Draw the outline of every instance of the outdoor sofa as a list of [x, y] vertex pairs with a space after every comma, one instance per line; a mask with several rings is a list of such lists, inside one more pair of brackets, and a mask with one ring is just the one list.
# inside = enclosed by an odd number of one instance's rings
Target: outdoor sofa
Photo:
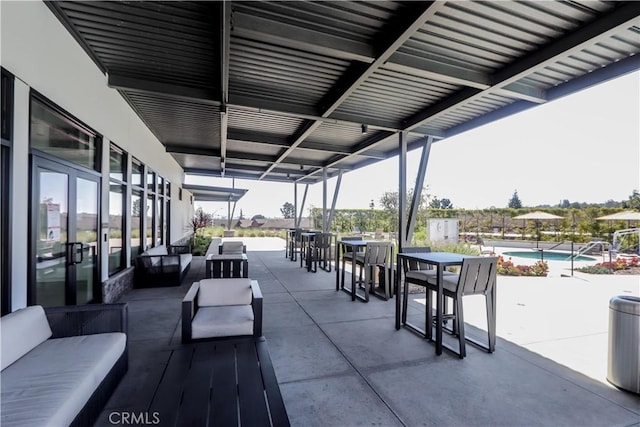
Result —
[[181, 246], [171, 245], [169, 246], [161, 245], [149, 249], [136, 258], [136, 267], [135, 274], [137, 287], [179, 286], [182, 280], [188, 271], [192, 260], [192, 256], [188, 246]]
[[21, 309], [0, 318], [1, 344], [1, 399], [0, 423], [3, 427], [18, 426], [89, 426], [93, 424], [128, 368], [127, 329], [127, 304], [90, 305], [44, 308], [37, 305]]

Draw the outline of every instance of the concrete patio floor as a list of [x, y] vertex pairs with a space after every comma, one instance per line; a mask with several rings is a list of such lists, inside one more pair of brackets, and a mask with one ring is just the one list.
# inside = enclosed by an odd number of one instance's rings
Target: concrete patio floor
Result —
[[[498, 278], [497, 330], [498, 339], [496, 352], [492, 355], [467, 345], [467, 357], [461, 360], [448, 351], [436, 357], [434, 345], [404, 329], [395, 331], [395, 302], [372, 298], [370, 303], [352, 302], [345, 293], [335, 291], [335, 272], [309, 273], [284, 257], [284, 241], [274, 238], [243, 238], [248, 247], [250, 277], [259, 281], [264, 297], [264, 335], [267, 341], [291, 424], [295, 426], [344, 426], [367, 425], [390, 426], [640, 426], [640, 396], [616, 389], [606, 382], [608, 310], [608, 299], [617, 294], [640, 295], [640, 282], [637, 276], [590, 276], [578, 274], [572, 278]], [[108, 403], [97, 424], [108, 426], [110, 412], [143, 411], [153, 395], [167, 362], [170, 350], [180, 345], [180, 302], [192, 282], [204, 277], [204, 257], [195, 257], [188, 276], [180, 287], [132, 290], [122, 300], [129, 302], [129, 371]], [[483, 299], [465, 298], [465, 320], [470, 324], [484, 327]], [[421, 294], [412, 294], [410, 315], [417, 324], [425, 317]]]

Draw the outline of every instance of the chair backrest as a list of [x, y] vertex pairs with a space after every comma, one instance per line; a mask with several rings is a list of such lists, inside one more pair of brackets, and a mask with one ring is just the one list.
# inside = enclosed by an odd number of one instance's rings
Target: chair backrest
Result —
[[[414, 260], [407, 260], [405, 259], [403, 263], [404, 272], [406, 273], [407, 271], [426, 270], [432, 269], [432, 266], [426, 263], [422, 263]], [[431, 252], [430, 247], [406, 247], [402, 249], [402, 253], [418, 253]]]
[[377, 265], [390, 264], [392, 256], [393, 248], [393, 244], [390, 242], [367, 242], [366, 249], [364, 255], [364, 263], [371, 265]]
[[244, 245], [242, 241], [226, 241], [222, 243], [222, 247], [221, 252], [223, 254], [242, 254], [244, 251]]
[[464, 258], [459, 277], [457, 292], [458, 295], [463, 295], [486, 294], [492, 290], [496, 280], [497, 257], [475, 257], [471, 258]]
[[[346, 236], [344, 237], [343, 237], [339, 240], [348, 241], [362, 241], [364, 237], [360, 236]], [[351, 247], [345, 247], [344, 250], [344, 252], [353, 252], [353, 248]]]

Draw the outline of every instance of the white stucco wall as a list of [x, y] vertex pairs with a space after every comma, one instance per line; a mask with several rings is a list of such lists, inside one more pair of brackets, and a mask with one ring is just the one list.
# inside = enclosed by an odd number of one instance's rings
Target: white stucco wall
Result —
[[[13, 191], [12, 208], [14, 212], [27, 212], [29, 188], [28, 138], [29, 126], [29, 88], [36, 90], [102, 135], [105, 142], [104, 156], [108, 151], [108, 141], [112, 141], [123, 149], [143, 162], [172, 183], [171, 242], [180, 239], [185, 233], [185, 224], [194, 211], [188, 196], [178, 201], [178, 188], [184, 180], [183, 170], [138, 117], [116, 90], [107, 87], [106, 78], [78, 44], [41, 1], [0, 1], [0, 65], [15, 75], [15, 99], [14, 137], [12, 154], [13, 164]], [[12, 306], [13, 310], [26, 306], [27, 254], [27, 216], [22, 214], [14, 214], [12, 226], [13, 231], [12, 254]], [[103, 184], [102, 213], [108, 212], [108, 186]], [[104, 263], [102, 278], [107, 278]]]

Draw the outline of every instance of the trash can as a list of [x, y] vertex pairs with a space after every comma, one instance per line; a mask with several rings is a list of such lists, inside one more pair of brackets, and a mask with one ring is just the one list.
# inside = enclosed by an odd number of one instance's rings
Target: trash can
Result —
[[613, 297], [610, 301], [608, 361], [607, 380], [617, 387], [636, 393], [640, 393], [640, 297], [622, 295]]

